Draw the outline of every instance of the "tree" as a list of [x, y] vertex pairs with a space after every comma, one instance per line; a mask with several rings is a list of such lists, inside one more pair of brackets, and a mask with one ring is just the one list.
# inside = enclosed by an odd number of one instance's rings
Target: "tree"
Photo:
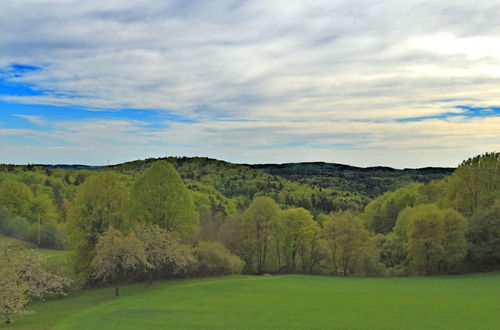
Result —
[[95, 254], [95, 248], [99, 235], [105, 232], [108, 227], [112, 226], [117, 229], [121, 230], [125, 230], [128, 226], [126, 210], [129, 200], [129, 190], [125, 177], [109, 170], [93, 174], [82, 184], [77, 188], [75, 197], [73, 201], [66, 227], [67, 237], [67, 243], [74, 252], [73, 262], [76, 273], [81, 274], [86, 277], [89, 266]]
[[314, 269], [319, 263], [324, 256], [321, 250], [320, 240], [321, 236], [321, 229], [319, 224], [315, 221], [308, 224], [308, 228], [305, 237], [306, 239], [302, 241], [299, 247], [299, 254], [301, 258], [302, 268], [303, 273], [312, 273]]
[[43, 258], [37, 253], [33, 251], [23, 250], [12, 250], [5, 246], [0, 246], [0, 314], [3, 316], [5, 323], [11, 323], [12, 316], [18, 314], [23, 313], [25, 305], [33, 299], [37, 298], [41, 299], [45, 296], [50, 295], [63, 295], [65, 290], [70, 284], [70, 280], [47, 271], [43, 266]]
[[468, 217], [472, 216], [476, 210], [484, 209], [493, 204], [498, 197], [498, 193], [500, 190], [500, 152], [495, 153], [488, 153], [465, 160], [452, 175], [449, 180], [449, 184], [445, 201], [447, 206], [451, 207]]
[[96, 253], [91, 263], [92, 275], [95, 279], [108, 280], [115, 286], [115, 296], [120, 296], [119, 285], [125, 278], [126, 272], [131, 272], [139, 268], [153, 268], [154, 266], [148, 262], [144, 244], [132, 233], [126, 236], [111, 226], [99, 237], [96, 247]]
[[374, 241], [375, 245], [379, 248], [380, 252], [380, 261], [387, 267], [392, 270], [401, 264], [406, 258], [406, 253], [404, 249], [404, 244], [397, 235], [393, 232], [385, 235], [381, 234], [374, 235]]
[[279, 219], [279, 208], [275, 201], [268, 197], [257, 197], [252, 202], [248, 208], [244, 213], [242, 228], [243, 226], [244, 242], [248, 249], [247, 262], [248, 265], [252, 265], [256, 260], [256, 270], [260, 275], [264, 271], [268, 254], [268, 250], [271, 244], [273, 223]]
[[[302, 208], [293, 208], [282, 211], [282, 218], [283, 224], [282, 228], [283, 232], [283, 252], [286, 257], [286, 265], [289, 270], [296, 271], [296, 260], [301, 248], [305, 249], [307, 242], [311, 239], [315, 232], [316, 223], [313, 219], [311, 214], [306, 210]], [[304, 252], [302, 255], [304, 260], [306, 256]]]
[[371, 202], [366, 206], [364, 216], [367, 222], [375, 233], [380, 233], [385, 234], [390, 232], [394, 226], [397, 220], [400, 211], [409, 206], [413, 206], [420, 196], [418, 189], [422, 186], [418, 184], [413, 184], [393, 192], [387, 192]]
[[33, 198], [33, 194], [29, 187], [25, 184], [9, 178], [4, 180], [0, 184], [0, 206], [10, 212], [11, 214], [27, 218], [31, 218], [32, 213], [30, 209], [32, 202]]
[[170, 233], [184, 237], [191, 236], [198, 230], [198, 217], [191, 193], [188, 191], [175, 168], [166, 161], [155, 161], [137, 180], [132, 189], [132, 214], [134, 218], [144, 222], [157, 225], [168, 230]]
[[181, 244], [170, 234], [165, 229], [153, 224], [147, 224], [139, 223], [133, 228], [133, 232], [136, 238], [140, 240], [144, 245], [145, 252], [147, 263], [144, 270], [147, 273], [149, 285], [153, 283], [153, 276], [155, 272], [159, 272], [163, 268], [168, 266], [171, 274], [177, 274], [186, 270], [194, 261], [193, 257], [188, 247]]
[[450, 209], [441, 210], [436, 204], [424, 204], [408, 210], [408, 256], [411, 264], [419, 274], [429, 275], [445, 271], [456, 265], [462, 260], [465, 255], [466, 249], [465, 233], [467, 226], [467, 220], [457, 212]]
[[324, 224], [323, 234], [326, 241], [326, 260], [331, 272], [336, 275], [348, 276], [356, 273], [356, 269], [363, 253], [363, 249], [369, 238], [369, 233], [364, 227], [360, 218], [349, 211], [333, 214]]
[[494, 204], [487, 208], [476, 213], [470, 220], [470, 225], [467, 234], [468, 239], [470, 243], [469, 248], [468, 260], [475, 269], [484, 269], [488, 270], [497, 269], [500, 267], [500, 197]]

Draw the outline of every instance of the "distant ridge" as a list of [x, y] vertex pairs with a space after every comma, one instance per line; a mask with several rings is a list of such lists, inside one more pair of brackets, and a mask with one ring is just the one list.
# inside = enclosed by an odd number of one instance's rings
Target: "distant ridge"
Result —
[[323, 173], [349, 171], [379, 171], [396, 172], [398, 171], [411, 172], [415, 171], [428, 173], [441, 172], [450, 174], [457, 168], [451, 167], [436, 167], [408, 168], [400, 169], [387, 166], [377, 166], [361, 167], [344, 164], [319, 161], [313, 162], [298, 162], [253, 164], [243, 163], [232, 163], [227, 161], [206, 157], [162, 157], [158, 158], [149, 158], [141, 160], [134, 160], [107, 166], [107, 165], [64, 164], [32, 164], [20, 165], [2, 164], [0, 165], [17, 166], [40, 167], [54, 169], [85, 169], [89, 170], [102, 169], [108, 167], [116, 167], [139, 162], [144, 162], [149, 163], [156, 160], [189, 159], [194, 159], [221, 162], [227, 164], [242, 165], [257, 169], [267, 170], [272, 169], [278, 169], [288, 171], [296, 171], [298, 167], [303, 171], [309, 170], [314, 173], [320, 170]]
[[[273, 179], [261, 177], [259, 173], [282, 178], [291, 181], [321, 189], [326, 188], [344, 192], [360, 194], [370, 198], [374, 198], [388, 191], [392, 191], [413, 183], [426, 183], [434, 180], [438, 180], [452, 174], [455, 168], [443, 167], [433, 167], [396, 169], [388, 166], [382, 166], [360, 167], [337, 163], [317, 162], [307, 162], [272, 164], [240, 164], [204, 157], [163, 157], [131, 161], [109, 166], [97, 166], [78, 164], [57, 164], [53, 165], [41, 164], [15, 165], [0, 165], [0, 171], [3, 169], [8, 171], [17, 167], [26, 168], [41, 167], [47, 169], [78, 170], [98, 170], [108, 168], [125, 173], [136, 173], [144, 171], [156, 160], [165, 160], [171, 162], [177, 169], [184, 180], [209, 180], [209, 184], [224, 192], [228, 189], [226, 185], [231, 186], [238, 185], [241, 180], [252, 180], [256, 177], [260, 177], [263, 181], [259, 185], [269, 185]], [[205, 175], [205, 179], [200, 177]]]
[[315, 173], [319, 171], [323, 173], [349, 171], [380, 171], [395, 172], [399, 171], [408, 172], [419, 172], [432, 173], [436, 172], [451, 173], [457, 168], [449, 167], [431, 167], [398, 169], [386, 166], [380, 166], [360, 167], [337, 163], [319, 162], [298, 162], [296, 163], [287, 163], [275, 164], [271, 163], [261, 164], [242, 164], [253, 168], [265, 170], [273, 169], [288, 170], [293, 172], [299, 169], [303, 171], [310, 171]]

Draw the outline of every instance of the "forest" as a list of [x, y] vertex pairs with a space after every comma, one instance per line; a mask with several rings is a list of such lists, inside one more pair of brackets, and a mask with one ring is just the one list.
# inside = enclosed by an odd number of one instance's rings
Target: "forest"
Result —
[[[108, 167], [90, 168], [0, 165], [0, 234], [30, 242], [41, 248], [68, 250], [67, 259], [62, 269], [41, 272], [30, 253], [6, 249], [0, 258], [1, 280], [16, 278], [19, 273], [43, 273], [43, 281], [34, 276], [18, 281], [19, 291], [11, 291], [10, 298], [17, 294], [25, 297], [0, 311], [7, 320], [33, 297], [61, 293], [68, 288], [114, 285], [117, 297], [121, 283], [144, 282], [152, 283], [159, 279], [237, 274], [285, 274], [292, 273], [379, 277], [394, 276], [456, 274], [498, 270], [500, 266], [500, 153], [485, 153], [462, 162], [453, 172], [448, 169], [428, 169], [396, 172], [382, 168], [363, 170], [350, 168], [338, 172], [324, 170], [325, 164], [313, 168], [301, 165], [293, 170], [279, 171], [270, 166], [238, 165], [206, 158], [169, 158], [141, 160]], [[26, 296], [29, 287], [38, 289]], [[348, 188], [350, 180], [356, 188]]]

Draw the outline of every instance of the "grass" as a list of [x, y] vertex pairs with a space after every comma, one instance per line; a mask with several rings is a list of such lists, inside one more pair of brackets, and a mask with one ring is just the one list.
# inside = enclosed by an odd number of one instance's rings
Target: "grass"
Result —
[[[39, 248], [41, 249], [36, 250], [44, 257], [47, 267], [52, 270], [59, 270], [64, 268], [65, 266], [67, 251], [59, 250], [45, 249]], [[3, 235], [0, 235], [0, 243], [4, 246], [14, 248], [20, 248], [35, 249], [35, 244], [21, 240]]]
[[340, 278], [321, 276], [292, 275], [267, 277], [253, 276], [240, 276], [205, 279], [167, 281], [150, 286], [139, 284], [123, 286], [121, 298], [113, 298], [113, 288], [108, 288], [74, 292], [67, 297], [34, 303], [30, 307], [36, 314], [16, 318], [15, 323], [8, 327], [12, 329], [500, 329], [500, 273], [460, 276], [408, 278]]

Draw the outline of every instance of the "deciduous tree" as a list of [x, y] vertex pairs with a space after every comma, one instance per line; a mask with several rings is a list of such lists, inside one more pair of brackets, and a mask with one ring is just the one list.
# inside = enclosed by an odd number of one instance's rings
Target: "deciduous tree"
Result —
[[278, 221], [280, 215], [278, 206], [274, 200], [268, 197], [256, 197], [244, 213], [242, 229], [243, 227], [244, 243], [248, 249], [248, 259], [245, 261], [250, 264], [256, 263], [256, 273], [263, 273], [265, 268], [269, 250], [271, 245], [273, 222]]
[[103, 234], [99, 236], [96, 248], [96, 252], [91, 264], [92, 276], [97, 279], [108, 280], [115, 286], [115, 295], [120, 296], [119, 285], [125, 278], [126, 274], [140, 268], [153, 268], [154, 266], [148, 262], [147, 256], [145, 250], [144, 244], [132, 233], [128, 235], [124, 235], [113, 227], [109, 227]]
[[324, 225], [323, 234], [326, 241], [326, 262], [332, 274], [346, 276], [351, 275], [356, 273], [356, 269], [360, 260], [369, 237], [369, 233], [364, 227], [360, 218], [349, 211], [332, 214], [329, 219], [325, 221]]
[[108, 171], [92, 174], [83, 184], [78, 187], [70, 212], [68, 221], [66, 226], [68, 246], [73, 249], [74, 257], [73, 262], [76, 273], [82, 274], [86, 277], [89, 266], [95, 254], [95, 248], [99, 235], [105, 232], [109, 226], [123, 230], [128, 227], [127, 215], [126, 211], [129, 201], [129, 189], [127, 185], [127, 179], [123, 176], [114, 172]]
[[62, 295], [70, 283], [69, 279], [54, 274], [46, 270], [43, 266], [43, 259], [39, 254], [34, 251], [26, 250], [13, 250], [4, 246], [0, 246], [0, 314], [4, 319], [5, 323], [11, 323], [13, 315], [23, 313], [26, 304], [35, 298], [42, 298], [49, 295]]
[[183, 245], [163, 228], [157, 225], [140, 223], [133, 228], [133, 234], [143, 243], [147, 262], [144, 269], [147, 274], [149, 284], [153, 283], [154, 272], [158, 273], [161, 269], [168, 268], [170, 276], [186, 271], [189, 265], [193, 263], [194, 259], [190, 250], [187, 246]]
[[132, 189], [132, 214], [134, 218], [147, 223], [154, 224], [166, 229], [174, 235], [179, 235], [184, 237], [193, 235], [198, 229], [198, 224], [199, 218], [191, 194], [187, 189], [175, 168], [166, 161], [155, 161], [137, 180]]

